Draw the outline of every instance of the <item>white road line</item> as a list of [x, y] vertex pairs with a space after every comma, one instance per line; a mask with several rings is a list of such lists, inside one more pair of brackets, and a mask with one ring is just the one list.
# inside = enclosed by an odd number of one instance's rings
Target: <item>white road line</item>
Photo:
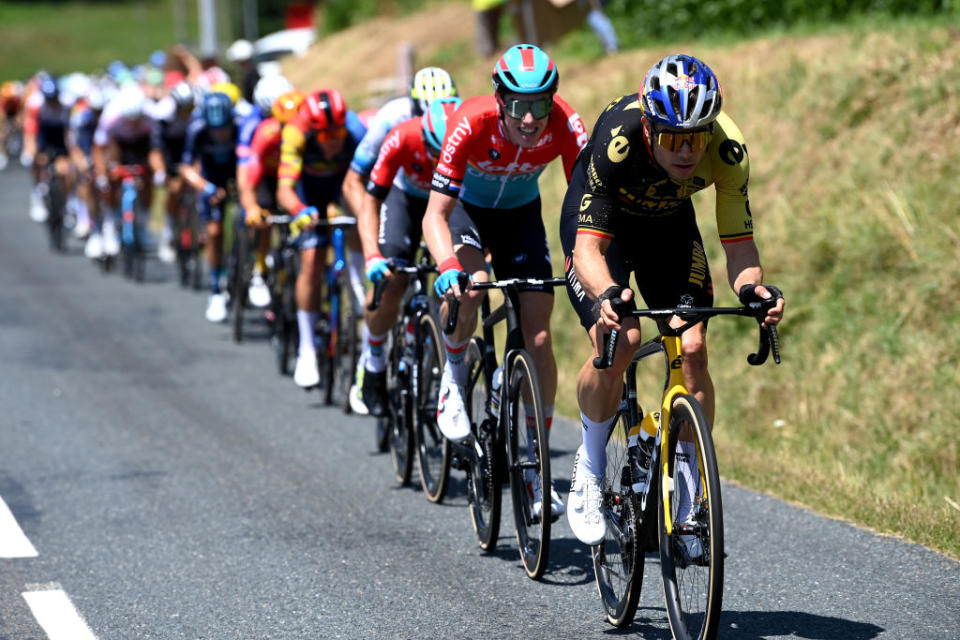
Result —
[[0, 497], [0, 558], [16, 558], [37, 557], [38, 553], [23, 532], [15, 518], [5, 502]]
[[61, 588], [36, 591], [26, 591], [22, 593], [30, 608], [35, 618], [50, 640], [97, 640], [95, 636], [75, 608], [65, 592]]

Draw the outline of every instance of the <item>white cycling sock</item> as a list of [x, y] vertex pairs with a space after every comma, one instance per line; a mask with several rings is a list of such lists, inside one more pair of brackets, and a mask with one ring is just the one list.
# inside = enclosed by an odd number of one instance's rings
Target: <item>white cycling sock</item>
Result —
[[674, 482], [677, 488], [674, 498], [677, 502], [677, 521], [681, 523], [688, 519], [693, 508], [693, 501], [698, 492], [700, 476], [697, 460], [696, 447], [694, 442], [684, 441], [677, 442], [676, 466]]
[[364, 337], [364, 364], [366, 371], [377, 373], [385, 370], [387, 353], [386, 352], [386, 345], [388, 334], [374, 335], [370, 332], [366, 325], [364, 325], [363, 333]]
[[583, 447], [583, 455], [580, 459], [580, 464], [587, 473], [596, 478], [601, 478], [605, 477], [606, 455], [605, 449], [610, 430], [616, 418], [616, 414], [607, 419], [596, 422], [589, 419], [581, 412]]
[[469, 339], [459, 343], [453, 343], [447, 335], [443, 333], [443, 340], [446, 352], [446, 363], [445, 368], [452, 377], [456, 384], [462, 387], [466, 385], [468, 373], [465, 360], [466, 349]]
[[316, 352], [315, 341], [315, 327], [318, 316], [318, 312], [303, 311], [298, 309], [297, 314], [299, 333], [299, 354], [305, 353], [310, 354]]

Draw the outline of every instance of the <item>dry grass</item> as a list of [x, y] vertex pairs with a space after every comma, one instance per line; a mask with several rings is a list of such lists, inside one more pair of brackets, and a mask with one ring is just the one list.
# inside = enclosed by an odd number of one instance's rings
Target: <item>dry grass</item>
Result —
[[[960, 558], [960, 484], [960, 447], [957, 427], [960, 402], [960, 230], [957, 220], [960, 185], [951, 170], [960, 165], [960, 30], [917, 26], [892, 31], [762, 39], [731, 47], [686, 43], [674, 47], [707, 59], [725, 86], [726, 108], [745, 133], [752, 159], [751, 199], [768, 280], [782, 286], [790, 304], [783, 328], [784, 365], [752, 369], [743, 358], [755, 345], [754, 329], [734, 321], [711, 324], [711, 367], [719, 397], [716, 436], [726, 477], [878, 530], [902, 535]], [[442, 64], [453, 72], [465, 97], [489, 91], [490, 60], [479, 60], [471, 53], [472, 17], [467, 4], [440, 4], [429, 16], [369, 22], [318, 44], [309, 59], [288, 64], [287, 73], [303, 87], [334, 84], [356, 101], [368, 98], [370, 82], [391, 73], [397, 41], [433, 42], [421, 51], [416, 64]], [[646, 69], [669, 50], [636, 50], [589, 63], [559, 58], [562, 94], [591, 125], [608, 100], [634, 90]], [[562, 293], [558, 296], [553, 326], [560, 369], [559, 413], [575, 416], [575, 376], [588, 351], [583, 332]], [[697, 199], [703, 235], [708, 246], [719, 303], [732, 303], [712, 214], [713, 200], [709, 194]], [[565, 186], [560, 168], [553, 166], [540, 179], [557, 274], [562, 270], [556, 224]], [[660, 384], [654, 371], [643, 383], [655, 392]]]

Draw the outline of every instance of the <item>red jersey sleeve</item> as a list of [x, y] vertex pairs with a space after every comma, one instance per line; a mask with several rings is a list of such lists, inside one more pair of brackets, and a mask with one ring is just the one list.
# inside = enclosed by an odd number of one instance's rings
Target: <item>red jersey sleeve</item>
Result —
[[560, 151], [567, 181], [570, 182], [575, 162], [579, 153], [586, 145], [589, 137], [581, 117], [567, 102], [555, 94], [554, 99], [554, 115], [559, 109], [560, 117], [551, 118], [551, 126], [554, 130], [554, 134], [560, 141]]

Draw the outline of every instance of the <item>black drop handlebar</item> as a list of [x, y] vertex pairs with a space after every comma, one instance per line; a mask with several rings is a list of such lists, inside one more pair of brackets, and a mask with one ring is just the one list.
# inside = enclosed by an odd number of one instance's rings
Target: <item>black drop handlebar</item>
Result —
[[[768, 299], [748, 303], [741, 307], [691, 307], [645, 310], [633, 310], [623, 314], [624, 316], [645, 317], [657, 319], [662, 335], [678, 336], [694, 325], [709, 318], [720, 315], [733, 315], [753, 317], [759, 324], [759, 343], [757, 351], [747, 356], [747, 360], [750, 365], [758, 366], [766, 362], [771, 352], [776, 365], [781, 363], [778, 332], [775, 325], [763, 326], [763, 321], [769, 310], [775, 306], [779, 297], [775, 296]], [[612, 364], [620, 332], [615, 329], [608, 334], [604, 334], [599, 356], [594, 358], [593, 364], [596, 369], [608, 369]], [[666, 322], [671, 316], [677, 316], [686, 321], [684, 325], [674, 328], [667, 327]]]
[[[389, 270], [394, 273], [403, 273], [416, 276], [422, 273], [431, 273], [437, 270], [435, 265], [420, 263], [408, 266], [398, 266], [392, 259], [387, 261]], [[382, 278], [374, 284], [372, 301], [367, 306], [367, 310], [374, 311], [379, 308], [382, 296], [388, 282], [387, 278]]]

